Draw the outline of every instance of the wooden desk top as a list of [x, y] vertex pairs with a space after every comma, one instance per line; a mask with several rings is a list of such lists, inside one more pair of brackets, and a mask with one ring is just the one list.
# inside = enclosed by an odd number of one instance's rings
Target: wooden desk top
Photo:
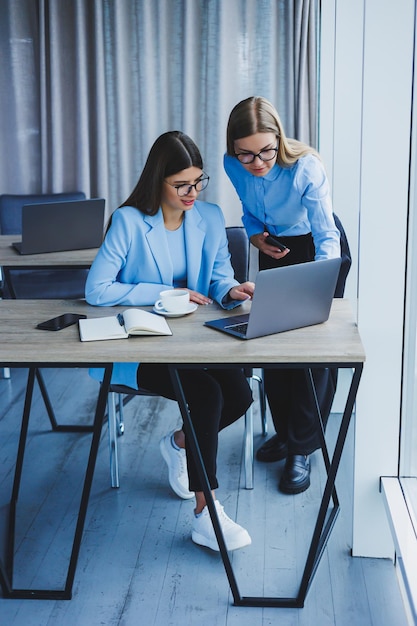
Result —
[[[334, 300], [330, 317], [326, 323], [246, 341], [228, 336], [218, 331], [202, 326], [205, 320], [236, 314], [238, 311], [224, 312], [216, 305], [200, 306], [196, 312], [180, 318], [167, 319], [173, 336], [155, 337], [138, 336], [126, 339], [90, 342], [80, 342], [78, 324], [56, 332], [37, 330], [36, 324], [66, 312], [83, 313], [90, 317], [113, 315], [127, 307], [91, 307], [83, 301], [31, 300], [0, 300], [0, 365], [6, 365], [34, 363], [39, 364], [68, 363], [105, 363], [121, 361], [129, 362], [202, 363], [237, 363], [257, 365], [272, 363], [318, 363], [347, 364], [364, 362], [365, 354], [348, 300]], [[250, 304], [246, 303], [239, 308], [242, 312], [249, 310]]]
[[39, 254], [25, 255], [21, 255], [12, 247], [12, 243], [22, 240], [20, 235], [0, 235], [0, 266], [7, 267], [15, 267], [28, 268], [38, 266], [48, 267], [63, 266], [78, 266], [89, 267], [92, 263], [97, 253], [98, 249], [89, 249]]

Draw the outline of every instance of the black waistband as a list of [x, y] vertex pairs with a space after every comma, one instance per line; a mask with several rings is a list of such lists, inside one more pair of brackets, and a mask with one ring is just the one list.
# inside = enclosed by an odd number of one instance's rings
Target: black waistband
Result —
[[278, 236], [278, 239], [289, 248], [290, 252], [286, 256], [281, 259], [276, 260], [260, 252], [259, 253], [259, 269], [269, 269], [274, 267], [278, 267], [313, 261], [315, 256], [315, 249], [312, 234], [308, 233], [309, 234], [294, 236]]

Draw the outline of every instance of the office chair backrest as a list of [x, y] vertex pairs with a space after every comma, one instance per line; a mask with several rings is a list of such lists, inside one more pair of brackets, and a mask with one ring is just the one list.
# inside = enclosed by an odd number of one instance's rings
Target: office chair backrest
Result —
[[344, 294], [346, 280], [352, 263], [351, 254], [346, 234], [342, 224], [337, 215], [333, 213], [336, 226], [340, 233], [340, 244], [342, 261], [336, 286], [335, 291], [335, 298], [343, 298]]
[[80, 200], [85, 199], [86, 195], [82, 192], [63, 192], [65, 193], [19, 195], [7, 194], [0, 195], [0, 231], [2, 235], [21, 234], [22, 230], [22, 207], [27, 204], [46, 203], [50, 202]]
[[244, 226], [240, 227], [227, 227], [226, 231], [231, 259], [231, 263], [234, 270], [236, 280], [240, 283], [247, 281], [249, 273], [249, 241]]

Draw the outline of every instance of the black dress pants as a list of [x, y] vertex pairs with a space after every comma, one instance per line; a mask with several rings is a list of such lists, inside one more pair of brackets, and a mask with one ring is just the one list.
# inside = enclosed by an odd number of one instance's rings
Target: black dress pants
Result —
[[[306, 371], [302, 369], [282, 369], [278, 370], [264, 370], [265, 389], [275, 429], [280, 439], [287, 444], [289, 454], [301, 454], [308, 455], [320, 446], [314, 405], [309, 393]], [[259, 270], [295, 264], [314, 260], [315, 251], [312, 236], [309, 234], [296, 237], [278, 237], [291, 251], [279, 261], [259, 252]], [[330, 412], [337, 384], [337, 368], [313, 368], [312, 372], [324, 425], [326, 425]]]
[[[249, 385], [242, 369], [184, 369], [179, 372], [181, 382], [190, 413], [191, 419], [204, 463], [211, 489], [216, 489], [218, 485], [216, 474], [218, 441], [218, 432], [241, 417], [252, 403], [252, 397]], [[163, 364], [140, 364], [137, 373], [138, 386], [170, 399], [177, 400], [173, 387], [168, 366]], [[186, 452], [190, 492], [203, 491], [194, 460], [186, 440]]]

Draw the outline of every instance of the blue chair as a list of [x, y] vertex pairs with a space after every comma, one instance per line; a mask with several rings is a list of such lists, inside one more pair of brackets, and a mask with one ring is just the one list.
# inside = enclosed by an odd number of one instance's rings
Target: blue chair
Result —
[[[108, 434], [110, 465], [111, 488], [119, 488], [120, 484], [119, 475], [118, 446], [117, 442], [119, 437], [125, 433], [123, 407], [136, 396], [157, 396], [154, 393], [143, 389], [138, 389], [136, 374], [139, 363], [114, 363], [112, 376], [108, 396]], [[103, 379], [104, 370], [100, 368], [91, 368], [89, 371], [90, 376], [101, 383]]]
[[[7, 278], [3, 285], [2, 298], [39, 299], [59, 299], [66, 298], [73, 299], [84, 298], [85, 283], [88, 271], [87, 269], [10, 269]], [[80, 200], [85, 199], [85, 194], [81, 192], [64, 192], [66, 193], [19, 195], [4, 194], [0, 196], [0, 230], [2, 235], [20, 235], [22, 227], [22, 207], [27, 204], [46, 203], [50, 202]]]

